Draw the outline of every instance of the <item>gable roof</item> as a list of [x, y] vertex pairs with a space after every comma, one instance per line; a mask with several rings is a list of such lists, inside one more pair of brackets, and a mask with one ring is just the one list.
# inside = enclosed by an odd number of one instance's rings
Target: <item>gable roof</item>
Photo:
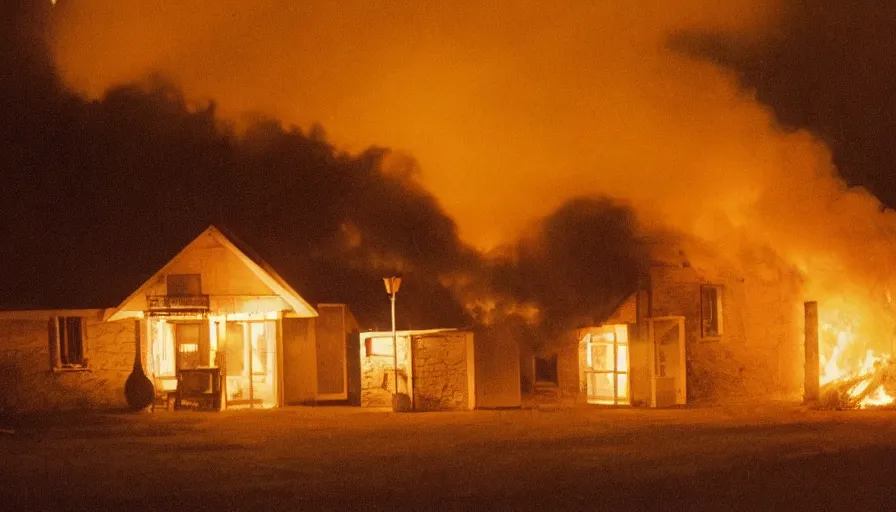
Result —
[[216, 242], [234, 255], [260, 280], [284, 300], [292, 308], [294, 313], [301, 317], [314, 317], [318, 315], [315, 309], [299, 295], [297, 291], [258, 255], [244, 244], [242, 249], [236, 245], [233, 241], [214, 225], [210, 225], [207, 229], [196, 237], [148, 279], [135, 290], [116, 307], [106, 314], [106, 320], [117, 320], [124, 316], [124, 307], [168, 270], [181, 256], [194, 248], [204, 237], [209, 236]]

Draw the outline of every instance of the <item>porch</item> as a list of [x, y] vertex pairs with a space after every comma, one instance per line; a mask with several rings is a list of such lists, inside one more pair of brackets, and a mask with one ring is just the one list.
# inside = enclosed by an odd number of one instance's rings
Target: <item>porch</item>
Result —
[[280, 373], [278, 353], [280, 344], [279, 313], [237, 313], [217, 315], [156, 313], [148, 312], [146, 318], [148, 346], [147, 372], [152, 378], [159, 400], [168, 407], [220, 410], [232, 408], [271, 408], [280, 405]]

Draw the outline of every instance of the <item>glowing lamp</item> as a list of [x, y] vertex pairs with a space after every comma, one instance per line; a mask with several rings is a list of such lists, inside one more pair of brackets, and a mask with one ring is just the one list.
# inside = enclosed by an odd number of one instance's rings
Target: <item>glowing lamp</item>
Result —
[[398, 292], [401, 284], [401, 277], [392, 276], [394, 277], [384, 277], [383, 279], [387, 294], [393, 296]]

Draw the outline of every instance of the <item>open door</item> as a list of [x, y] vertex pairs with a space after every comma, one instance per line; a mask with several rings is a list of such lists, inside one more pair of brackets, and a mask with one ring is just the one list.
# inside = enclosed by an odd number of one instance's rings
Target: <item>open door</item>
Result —
[[650, 351], [653, 355], [649, 360], [651, 380], [651, 407], [666, 407], [686, 404], [686, 346], [684, 330], [684, 317], [662, 317], [649, 319], [649, 340]]

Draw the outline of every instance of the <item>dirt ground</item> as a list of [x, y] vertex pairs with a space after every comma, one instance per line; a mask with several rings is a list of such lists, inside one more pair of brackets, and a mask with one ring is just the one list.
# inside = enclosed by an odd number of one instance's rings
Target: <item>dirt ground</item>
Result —
[[346, 408], [288, 408], [279, 410], [214, 413], [166, 412], [131, 414], [69, 414], [4, 420], [0, 428], [14, 428], [15, 434], [0, 434], [0, 510], [368, 510], [372, 509], [555, 510], [896, 510], [896, 411], [818, 412], [794, 406], [778, 406], [671, 410], [579, 409], [397, 414]]

